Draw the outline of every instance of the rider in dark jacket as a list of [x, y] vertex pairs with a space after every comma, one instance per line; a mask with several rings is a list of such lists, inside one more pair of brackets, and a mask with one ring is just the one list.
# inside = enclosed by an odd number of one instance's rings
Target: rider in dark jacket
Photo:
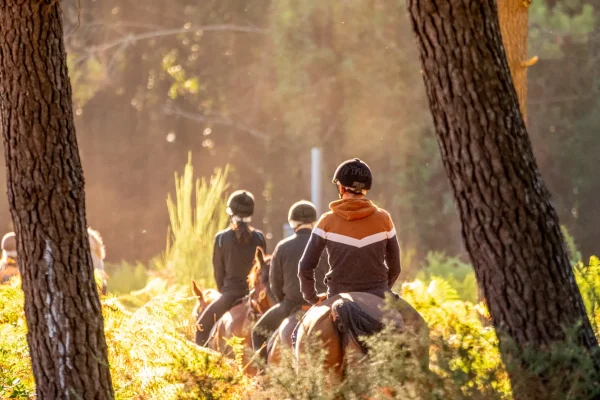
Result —
[[247, 278], [252, 266], [257, 247], [262, 248], [266, 253], [266, 242], [262, 233], [248, 225], [254, 212], [254, 197], [248, 191], [236, 191], [229, 197], [227, 212], [230, 216], [232, 226], [228, 229], [217, 234], [215, 238], [213, 258], [213, 266], [217, 288], [222, 295], [219, 299], [209, 305], [202, 313], [197, 323], [198, 327], [195, 340], [197, 344], [204, 345], [209, 337], [210, 331], [216, 321], [220, 318], [239, 300], [248, 294], [249, 290], [247, 282]]
[[[299, 262], [306, 247], [313, 227], [317, 219], [317, 213], [313, 204], [306, 201], [301, 201], [294, 204], [289, 210], [288, 221], [294, 230], [295, 234], [279, 242], [272, 255], [270, 271], [270, 288], [278, 304], [269, 309], [256, 324], [252, 333], [253, 348], [256, 352], [261, 349], [271, 335], [279, 326], [284, 319], [298, 310], [304, 305], [309, 305], [304, 299], [300, 290], [300, 283], [297, 275]], [[327, 271], [328, 266], [326, 258], [322, 257], [315, 271], [316, 288], [325, 291], [324, 277]], [[261, 355], [265, 356], [265, 351], [261, 351]]]

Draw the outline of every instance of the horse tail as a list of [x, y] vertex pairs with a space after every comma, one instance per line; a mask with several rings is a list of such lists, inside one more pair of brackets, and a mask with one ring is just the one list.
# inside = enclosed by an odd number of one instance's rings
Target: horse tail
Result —
[[385, 325], [382, 322], [372, 317], [367, 313], [357, 304], [353, 301], [349, 299], [340, 298], [333, 303], [331, 307], [331, 313], [334, 325], [340, 336], [343, 349], [352, 341], [360, 348], [363, 353], [367, 353], [367, 348], [358, 337], [365, 336], [370, 336], [381, 331]]

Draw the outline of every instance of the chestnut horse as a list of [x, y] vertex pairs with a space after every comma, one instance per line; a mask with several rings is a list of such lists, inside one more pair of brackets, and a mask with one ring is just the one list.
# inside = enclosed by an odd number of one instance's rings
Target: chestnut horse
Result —
[[270, 338], [267, 345], [267, 350], [268, 354], [267, 363], [270, 366], [277, 366], [281, 361], [281, 353], [284, 348], [288, 349], [292, 349], [293, 343], [293, 333], [298, 323], [302, 318], [304, 313], [308, 311], [311, 307], [310, 305], [303, 305], [300, 310], [299, 310], [283, 320], [279, 327]]
[[312, 336], [328, 351], [323, 365], [327, 370], [332, 371], [339, 379], [343, 379], [347, 367], [367, 354], [367, 350], [358, 337], [371, 335], [380, 331], [384, 326], [382, 321], [387, 320], [395, 324], [397, 330], [414, 336], [416, 345], [410, 352], [422, 362], [428, 363], [429, 343], [429, 329], [423, 318], [412, 306], [402, 299], [395, 300], [393, 309], [384, 311], [385, 300], [372, 294], [353, 292], [335, 295], [310, 309], [297, 325], [295, 342], [293, 348], [296, 359], [300, 359], [307, 351], [306, 341]]
[[248, 281], [250, 292], [241, 302], [235, 305], [217, 321], [212, 330], [207, 345], [209, 348], [230, 356], [233, 355], [233, 349], [229, 342], [235, 337], [242, 339], [244, 353], [242, 357], [245, 372], [251, 375], [256, 374], [257, 370], [251, 365], [249, 355], [252, 350], [251, 332], [253, 324], [259, 319], [262, 314], [275, 304], [273, 299], [269, 296], [267, 288], [268, 282], [266, 282], [260, 277], [268, 276], [268, 272], [270, 267], [270, 256], [265, 256], [261, 248], [257, 248], [254, 264], [248, 276]]
[[205, 310], [207, 306], [221, 297], [221, 293], [214, 289], [209, 289], [201, 290], [198, 286], [194, 280], [192, 280], [192, 291], [196, 299], [196, 304], [192, 312], [192, 318], [194, 319], [194, 323], [196, 323], [204, 310]]

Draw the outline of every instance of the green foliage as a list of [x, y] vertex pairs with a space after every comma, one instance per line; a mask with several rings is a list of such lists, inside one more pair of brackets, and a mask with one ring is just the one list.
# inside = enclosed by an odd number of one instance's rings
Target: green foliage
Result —
[[581, 261], [575, 264], [575, 277], [593, 328], [596, 336], [600, 337], [600, 260], [597, 256], [592, 256], [587, 267]]
[[189, 284], [193, 278], [203, 287], [214, 287], [214, 281], [212, 265], [212, 256], [214, 237], [218, 231], [227, 225], [227, 217], [225, 210], [226, 201], [224, 194], [228, 187], [227, 180], [228, 168], [217, 170], [210, 180], [194, 178], [190, 155], [182, 177], [175, 173], [175, 200], [169, 195], [167, 201], [170, 223], [167, 245], [162, 266], [166, 269], [175, 282], [181, 284]]
[[473, 268], [470, 264], [467, 264], [455, 257], [448, 257], [439, 252], [431, 252], [427, 254], [426, 261], [421, 270], [417, 275], [417, 279], [425, 281], [429, 281], [435, 278], [440, 278], [450, 286], [455, 289], [461, 299], [473, 303], [478, 303], [477, 288], [477, 284]]
[[13, 278], [9, 284], [0, 286], [0, 398], [19, 398], [24, 399], [31, 398], [35, 392], [30, 360], [28, 356], [29, 351], [26, 339], [27, 328], [25, 322], [23, 306], [23, 293], [20, 286], [20, 278]]
[[[194, 300], [186, 292], [174, 287], [166, 289], [167, 283], [155, 278], [144, 290], [130, 294], [129, 302], [142, 304], [138, 307], [127, 307], [122, 299], [112, 296], [102, 297], [102, 307], [112, 378], [116, 399], [128, 399], [137, 398], [163, 400], [174, 399], [239, 399], [247, 381], [236, 364], [211, 351], [196, 346], [190, 339], [195, 328], [189, 317], [189, 310]], [[0, 344], [0, 398], [31, 398], [34, 394], [34, 384], [26, 339], [26, 326], [23, 309], [23, 293], [20, 288], [20, 282], [18, 278], [9, 285], [0, 286], [0, 333], [2, 337]]]
[[123, 262], [119, 264], [105, 264], [105, 269], [107, 276], [108, 274], [107, 285], [108, 291], [116, 295], [125, 294], [144, 288], [148, 282], [148, 271], [145, 265], [141, 263], [132, 264], [127, 262]]
[[[574, 43], [584, 43], [588, 41], [589, 36], [593, 31], [597, 22], [594, 7], [581, 0], [561, 0], [552, 6], [544, 1], [533, 1], [530, 8], [530, 26], [529, 35], [530, 47], [536, 49], [536, 55], [546, 59], [551, 58], [559, 58], [563, 56], [561, 45], [565, 37], [569, 37]], [[551, 40], [551, 36], [558, 37], [563, 40]]]

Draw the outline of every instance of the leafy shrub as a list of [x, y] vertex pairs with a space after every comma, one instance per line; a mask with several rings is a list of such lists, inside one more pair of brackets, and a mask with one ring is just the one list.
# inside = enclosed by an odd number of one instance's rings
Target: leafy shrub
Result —
[[461, 299], [467, 301], [474, 303], [478, 302], [477, 288], [477, 284], [474, 271], [471, 265], [463, 262], [459, 259], [455, 257], [449, 257], [442, 253], [436, 252], [431, 252], [427, 254], [426, 261], [422, 269], [417, 275], [417, 279], [428, 282], [433, 278], [440, 278], [446, 282], [455, 289]]
[[123, 294], [127, 294], [133, 291], [139, 290], [144, 288], [148, 282], [149, 278], [148, 269], [141, 263], [131, 264], [127, 262], [123, 262], [119, 264], [105, 264], [105, 270], [108, 277], [107, 282], [108, 291], [116, 295]]
[[[193, 333], [194, 325], [189, 319], [189, 311], [192, 301], [188, 294], [176, 287], [166, 289], [166, 283], [155, 278], [144, 290], [128, 295], [124, 301], [112, 295], [101, 298], [112, 378], [116, 399], [155, 399], [159, 400], [178, 399], [240, 399], [247, 384], [247, 379], [236, 364], [211, 351], [199, 347], [189, 340]], [[2, 337], [0, 344], [0, 398], [32, 398], [35, 392], [26, 337], [26, 325], [23, 308], [24, 297], [20, 285], [20, 281], [18, 277], [8, 285], [0, 286], [0, 333]]]

